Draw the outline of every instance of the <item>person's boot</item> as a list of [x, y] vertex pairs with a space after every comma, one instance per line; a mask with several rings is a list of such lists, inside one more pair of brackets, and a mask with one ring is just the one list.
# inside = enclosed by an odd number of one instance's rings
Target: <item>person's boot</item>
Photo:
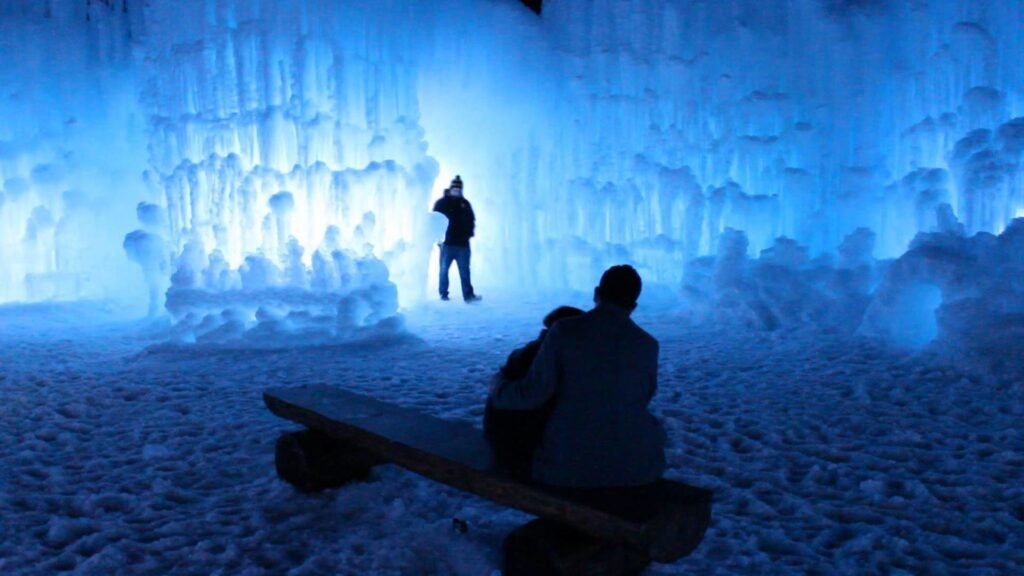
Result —
[[449, 301], [450, 299], [448, 295], [441, 295], [440, 298], [443, 301]]
[[482, 300], [482, 297], [476, 294], [474, 294], [464, 298], [465, 303], [473, 303], [478, 302]]

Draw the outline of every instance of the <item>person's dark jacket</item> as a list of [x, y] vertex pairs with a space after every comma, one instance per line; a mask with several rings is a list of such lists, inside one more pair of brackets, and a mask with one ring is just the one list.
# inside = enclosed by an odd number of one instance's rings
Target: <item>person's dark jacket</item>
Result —
[[474, 236], [475, 224], [475, 216], [468, 200], [458, 196], [447, 195], [436, 201], [433, 210], [447, 216], [448, 222], [444, 243], [453, 246], [468, 246], [470, 238]]
[[611, 305], [600, 305], [583, 316], [561, 320], [548, 330], [526, 379], [504, 381], [491, 398], [498, 409], [526, 410], [536, 408], [554, 398], [554, 408], [547, 422], [542, 442], [533, 459], [532, 478], [542, 483], [560, 486], [595, 487], [639, 485], [656, 481], [665, 469], [665, 434], [659, 423], [649, 411], [648, 406], [656, 390], [659, 346], [657, 341], [633, 322], [626, 311]]
[[548, 330], [544, 329], [540, 333], [536, 339], [519, 348], [515, 349], [508, 357], [505, 364], [500, 369], [500, 373], [503, 378], [509, 380], [515, 380], [525, 378], [528, 374], [533, 361], [537, 354]]
[[578, 308], [570, 306], [559, 306], [548, 314], [543, 320], [544, 329], [540, 332], [537, 338], [520, 348], [515, 349], [508, 357], [505, 364], [500, 369], [501, 376], [507, 380], [515, 380], [525, 378], [528, 374], [534, 360], [548, 331], [554, 323], [562, 319], [584, 315], [584, 311]]

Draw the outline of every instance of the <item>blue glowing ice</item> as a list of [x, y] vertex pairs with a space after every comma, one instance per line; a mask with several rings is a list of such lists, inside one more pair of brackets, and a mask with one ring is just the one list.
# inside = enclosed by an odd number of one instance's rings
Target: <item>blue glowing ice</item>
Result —
[[[147, 294], [158, 309], [175, 273], [192, 291], [244, 290], [243, 277], [258, 278], [267, 286], [321, 292], [341, 289], [335, 250], [345, 262], [382, 262], [405, 302], [427, 295], [438, 229], [427, 210], [454, 173], [462, 174], [479, 220], [473, 255], [476, 284], [587, 288], [606, 264], [627, 259], [650, 281], [681, 287], [690, 260], [715, 253], [729, 229], [742, 231], [748, 253], [782, 249], [791, 238], [813, 258], [832, 256], [855, 230], [871, 230], [873, 258], [898, 258], [920, 232], [935, 232], [950, 218], [967, 233], [999, 233], [1024, 212], [1024, 5], [1018, 2], [923, 0], [911, 3], [825, 0], [692, 2], [660, 0], [567, 0], [546, 3], [541, 18], [512, 1], [270, 2], [266, 0], [74, 3], [15, 0], [0, 6], [0, 183], [1, 301]], [[129, 260], [143, 264], [146, 288]]]

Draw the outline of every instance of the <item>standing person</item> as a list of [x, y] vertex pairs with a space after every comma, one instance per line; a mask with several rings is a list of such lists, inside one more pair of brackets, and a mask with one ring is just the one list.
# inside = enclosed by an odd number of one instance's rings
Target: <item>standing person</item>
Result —
[[447, 216], [448, 222], [444, 241], [441, 245], [439, 284], [439, 293], [443, 301], [449, 300], [449, 271], [452, 261], [456, 262], [460, 276], [462, 295], [465, 302], [470, 303], [481, 300], [480, 296], [475, 293], [470, 278], [470, 238], [474, 236], [475, 226], [475, 217], [470, 203], [462, 196], [463, 184], [460, 176], [456, 175], [449, 188], [445, 190], [444, 196], [435, 203], [433, 210]]
[[595, 308], [581, 316], [565, 318], [553, 323], [542, 343], [525, 379], [499, 380], [492, 386], [489, 402], [498, 410], [535, 410], [550, 405], [550, 411], [540, 444], [532, 456], [531, 479], [544, 484], [584, 488], [631, 486], [653, 483], [660, 478], [666, 465], [664, 430], [647, 408], [657, 389], [659, 344], [656, 339], [634, 323], [631, 317], [641, 291], [641, 278], [630, 265], [612, 266], [603, 274], [594, 294]]

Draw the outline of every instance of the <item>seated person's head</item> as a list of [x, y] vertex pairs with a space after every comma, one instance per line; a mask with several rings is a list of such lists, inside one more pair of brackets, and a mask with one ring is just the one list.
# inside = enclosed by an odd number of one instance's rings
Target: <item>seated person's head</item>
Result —
[[578, 308], [570, 306], [560, 306], [551, 312], [544, 318], [543, 323], [545, 328], [550, 328], [556, 322], [562, 319], [581, 315], [585, 313], [584, 311]]
[[611, 267], [604, 272], [599, 283], [594, 292], [594, 301], [598, 304], [614, 304], [630, 312], [635, 309], [642, 287], [641, 277], [631, 265], [617, 265]]

